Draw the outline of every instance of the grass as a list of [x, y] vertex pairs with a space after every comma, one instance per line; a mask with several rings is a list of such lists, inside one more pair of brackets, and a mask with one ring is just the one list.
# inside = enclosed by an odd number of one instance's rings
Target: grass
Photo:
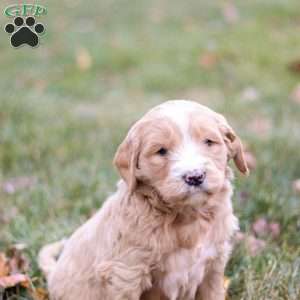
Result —
[[[225, 114], [257, 157], [257, 166], [248, 179], [237, 177], [234, 204], [242, 229], [248, 231], [256, 218], [263, 217], [281, 224], [281, 235], [275, 240], [268, 240], [267, 250], [252, 258], [244, 248], [237, 248], [227, 269], [227, 276], [231, 277], [230, 299], [250, 299], [295, 300], [300, 298], [300, 214], [299, 197], [294, 194], [291, 187], [293, 180], [300, 177], [299, 135], [300, 106], [290, 100], [291, 92], [300, 79], [287, 69], [287, 64], [299, 57], [299, 32], [295, 29], [299, 23], [299, 0], [235, 1], [240, 19], [232, 25], [225, 21], [221, 11], [226, 2], [192, 0], [184, 1], [95, 1], [54, 1], [47, 3], [49, 14], [40, 20], [46, 24], [47, 32], [38, 49], [23, 48], [16, 50], [11, 48], [5, 32], [0, 32], [0, 182], [19, 176], [34, 176], [38, 181], [29, 189], [23, 189], [11, 194], [0, 191], [0, 250], [16, 243], [26, 243], [26, 252], [31, 261], [30, 276], [41, 278], [36, 262], [36, 254], [42, 245], [68, 235], [98, 209], [107, 195], [114, 191], [118, 176], [111, 164], [114, 152], [131, 124], [152, 106], [170, 98], [193, 98]], [[90, 53], [92, 64], [90, 69], [82, 72], [76, 63], [76, 57], [82, 47]], [[217, 57], [217, 62], [207, 67], [200, 66], [199, 59], [209, 52]], [[255, 119], [268, 121], [268, 130], [253, 129], [251, 125]], [[248, 87], [255, 88], [257, 99], [251, 101], [242, 96]], [[12, 299], [31, 299], [17, 293]], [[1, 27], [8, 21], [1, 16]]]

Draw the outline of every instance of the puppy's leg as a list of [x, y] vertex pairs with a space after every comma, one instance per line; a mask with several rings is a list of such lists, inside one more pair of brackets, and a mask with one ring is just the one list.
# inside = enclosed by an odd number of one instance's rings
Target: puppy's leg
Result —
[[210, 268], [205, 275], [201, 284], [198, 289], [197, 293], [196, 300], [225, 300], [226, 294], [226, 292], [224, 284], [224, 264], [220, 263], [211, 264]]
[[106, 300], [139, 300], [143, 292], [151, 287], [151, 277], [149, 269], [146, 265], [142, 264], [133, 266], [129, 266], [122, 262], [116, 261], [107, 261], [102, 263], [97, 267], [96, 272], [96, 280], [100, 283], [101, 299]]

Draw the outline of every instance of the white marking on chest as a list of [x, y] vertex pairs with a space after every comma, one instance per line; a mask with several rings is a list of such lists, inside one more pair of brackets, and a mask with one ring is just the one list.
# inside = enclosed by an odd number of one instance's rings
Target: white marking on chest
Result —
[[181, 249], [170, 255], [165, 262], [165, 268], [166, 274], [160, 283], [162, 289], [167, 297], [171, 300], [194, 300], [198, 287], [203, 279], [207, 261], [217, 256], [216, 249], [213, 245], [207, 243], [197, 247], [194, 249]]

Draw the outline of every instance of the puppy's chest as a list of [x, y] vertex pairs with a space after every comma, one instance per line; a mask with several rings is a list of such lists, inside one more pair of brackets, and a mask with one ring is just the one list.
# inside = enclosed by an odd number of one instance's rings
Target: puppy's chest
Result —
[[160, 278], [159, 283], [160, 287], [166, 296], [171, 300], [194, 300], [196, 293], [198, 287], [202, 281], [204, 276], [205, 270], [209, 261], [213, 259], [217, 256], [217, 249], [215, 245], [207, 241], [203, 243], [199, 243], [192, 249], [179, 249], [168, 256], [163, 263], [164, 275]]

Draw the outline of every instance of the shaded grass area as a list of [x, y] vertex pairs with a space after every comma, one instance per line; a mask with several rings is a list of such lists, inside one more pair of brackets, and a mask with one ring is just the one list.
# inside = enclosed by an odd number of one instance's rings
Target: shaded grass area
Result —
[[[248, 231], [255, 220], [262, 216], [281, 224], [281, 233], [278, 239], [268, 242], [268, 248], [261, 254], [251, 258], [244, 248], [237, 248], [226, 272], [231, 279], [230, 299], [299, 299], [300, 274], [299, 268], [300, 240], [299, 197], [292, 192], [291, 182], [300, 176], [299, 134], [300, 106], [290, 101], [290, 93], [300, 78], [288, 71], [286, 64], [299, 57], [299, 36], [298, 32], [300, 5], [298, 1], [235, 1], [240, 17], [236, 23], [230, 25], [223, 16], [224, 3], [191, 0], [187, 1], [89, 1], [89, 6], [83, 1], [54, 1], [48, 4], [49, 15], [42, 20], [46, 24], [47, 32], [38, 49], [23, 48], [16, 50], [10, 48], [5, 31], [0, 32], [0, 181], [19, 176], [35, 176], [38, 182], [29, 189], [20, 190], [10, 195], [0, 192], [0, 248], [4, 249], [13, 243], [25, 243], [31, 262], [30, 276], [40, 276], [35, 260], [38, 249], [44, 244], [68, 235], [91, 215], [97, 209], [108, 194], [114, 191], [118, 176], [111, 164], [114, 152], [131, 124], [149, 108], [169, 98], [192, 98], [225, 114], [257, 158], [257, 167], [248, 179], [237, 177], [234, 205], [243, 230]], [[91, 68], [82, 72], [75, 61], [80, 48], [86, 49], [92, 58]], [[257, 118], [267, 120], [271, 127], [263, 134], [249, 125]], [[207, 68], [198, 63], [206, 53], [213, 53], [217, 62]], [[254, 88], [257, 94], [256, 100], [244, 99], [243, 94], [248, 87]], [[1, 25], [7, 21], [2, 16]], [[24, 299], [20, 294], [15, 299]], [[246, 201], [241, 193], [247, 194]]]

